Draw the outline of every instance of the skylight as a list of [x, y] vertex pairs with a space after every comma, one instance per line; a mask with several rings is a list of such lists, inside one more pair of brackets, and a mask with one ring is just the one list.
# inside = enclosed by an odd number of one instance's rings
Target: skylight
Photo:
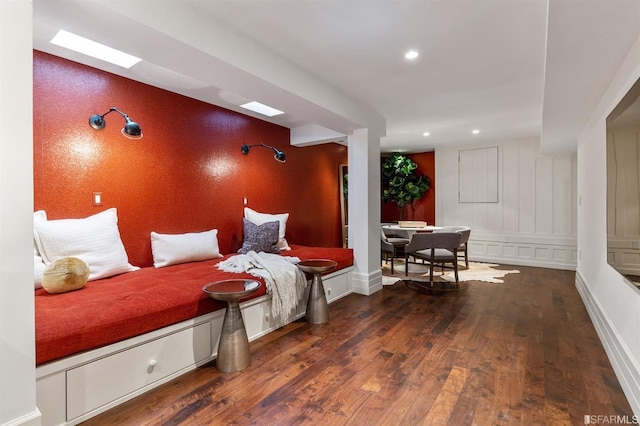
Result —
[[255, 101], [254, 101], [240, 105], [240, 107], [253, 111], [266, 116], [271, 117], [278, 115], [285, 113], [284, 112]]
[[125, 68], [129, 68], [138, 63], [141, 59], [131, 55], [99, 43], [63, 30], [59, 30], [58, 32], [50, 42], [54, 44], [80, 53], [111, 63]]

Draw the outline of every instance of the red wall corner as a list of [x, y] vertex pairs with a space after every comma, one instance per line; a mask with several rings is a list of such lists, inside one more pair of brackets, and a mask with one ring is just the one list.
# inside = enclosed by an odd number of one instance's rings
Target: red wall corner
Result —
[[[297, 148], [289, 145], [289, 129], [44, 53], [34, 50], [34, 208], [46, 210], [49, 219], [86, 217], [111, 207], [117, 207], [122, 239], [132, 264], [139, 266], [152, 265], [149, 232], [172, 233], [195, 232], [218, 228], [221, 252], [228, 253], [236, 251], [242, 243], [243, 198], [247, 198], [249, 207], [265, 213], [290, 213], [286, 236], [290, 243], [320, 246], [341, 246], [338, 170], [347, 160], [347, 147], [333, 144]], [[115, 112], [106, 116], [106, 128], [96, 131], [88, 125], [89, 115], [106, 113], [113, 106], [117, 107], [141, 125], [144, 137], [139, 140], [126, 139], [120, 132], [125, 120]], [[240, 153], [240, 145], [261, 143], [274, 146], [286, 153], [288, 161], [283, 164], [275, 161], [270, 150], [255, 146], [246, 157]], [[102, 192], [102, 206], [93, 206], [93, 192]]]

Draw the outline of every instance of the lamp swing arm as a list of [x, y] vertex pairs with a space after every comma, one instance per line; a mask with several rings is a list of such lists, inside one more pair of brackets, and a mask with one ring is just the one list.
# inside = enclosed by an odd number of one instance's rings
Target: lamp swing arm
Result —
[[122, 115], [125, 119], [128, 122], [132, 121], [127, 114], [126, 114], [115, 107], [111, 107], [109, 110], [109, 111], [102, 115], [103, 117], [108, 114], [114, 111], [115, 111]]
[[96, 114], [92, 115], [89, 119], [89, 123], [91, 127], [97, 130], [104, 129], [106, 122], [104, 118], [106, 115], [114, 111], [118, 112], [125, 120], [125, 125], [122, 130], [123, 135], [130, 138], [135, 139], [142, 138], [142, 132], [139, 124], [130, 119], [128, 115], [115, 107], [111, 107], [107, 112], [101, 115]]
[[99, 126], [104, 126], [105, 120], [104, 122], [104, 117], [110, 113], [114, 111], [118, 112], [120, 114], [125, 118], [126, 122], [130, 122], [131, 120], [128, 115], [124, 113], [115, 107], [111, 107], [107, 112], [101, 115], [95, 115], [91, 118], [95, 117], [94, 122]]

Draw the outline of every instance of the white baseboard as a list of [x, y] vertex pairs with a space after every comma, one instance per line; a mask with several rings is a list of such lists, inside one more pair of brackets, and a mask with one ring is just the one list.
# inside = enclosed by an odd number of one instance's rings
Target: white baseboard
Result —
[[27, 414], [16, 419], [10, 421], [1, 425], [0, 426], [41, 426], [41, 415], [40, 411], [36, 408], [35, 410]]
[[620, 338], [615, 329], [611, 327], [610, 322], [598, 302], [594, 297], [581, 274], [578, 270], [576, 273], [576, 287], [581, 297], [610, 361], [617, 378], [630, 405], [635, 415], [640, 416], [640, 367], [629, 354], [629, 350], [624, 341]]
[[493, 263], [503, 265], [526, 266], [574, 271], [576, 268], [576, 264], [568, 264], [553, 262], [545, 262], [538, 260], [525, 259], [519, 258], [509, 257], [473, 256], [469, 255], [469, 261], [474, 262]]
[[382, 273], [381, 269], [379, 269], [369, 274], [364, 274], [353, 271], [351, 276], [352, 280], [353, 292], [364, 295], [370, 295], [383, 289], [382, 280]]

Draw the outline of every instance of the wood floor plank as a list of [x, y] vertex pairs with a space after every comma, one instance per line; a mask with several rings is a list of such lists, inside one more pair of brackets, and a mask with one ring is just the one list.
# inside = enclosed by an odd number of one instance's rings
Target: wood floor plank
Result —
[[469, 376], [469, 370], [455, 366], [451, 371], [427, 415], [430, 424], [435, 425], [445, 425], [449, 424], [449, 420], [457, 403], [462, 390]]
[[300, 320], [251, 342], [252, 364], [242, 372], [220, 373], [212, 362], [85, 422], [86, 425], [249, 425], [419, 425], [558, 425], [583, 424], [585, 415], [633, 415], [575, 287], [575, 276], [572, 272], [538, 268], [505, 266], [505, 269], [519, 269], [521, 273], [507, 275], [503, 283], [463, 282], [459, 291], [435, 293], [417, 291], [400, 282], [370, 296], [350, 295], [330, 305], [330, 322], [322, 325], [312, 325]]

